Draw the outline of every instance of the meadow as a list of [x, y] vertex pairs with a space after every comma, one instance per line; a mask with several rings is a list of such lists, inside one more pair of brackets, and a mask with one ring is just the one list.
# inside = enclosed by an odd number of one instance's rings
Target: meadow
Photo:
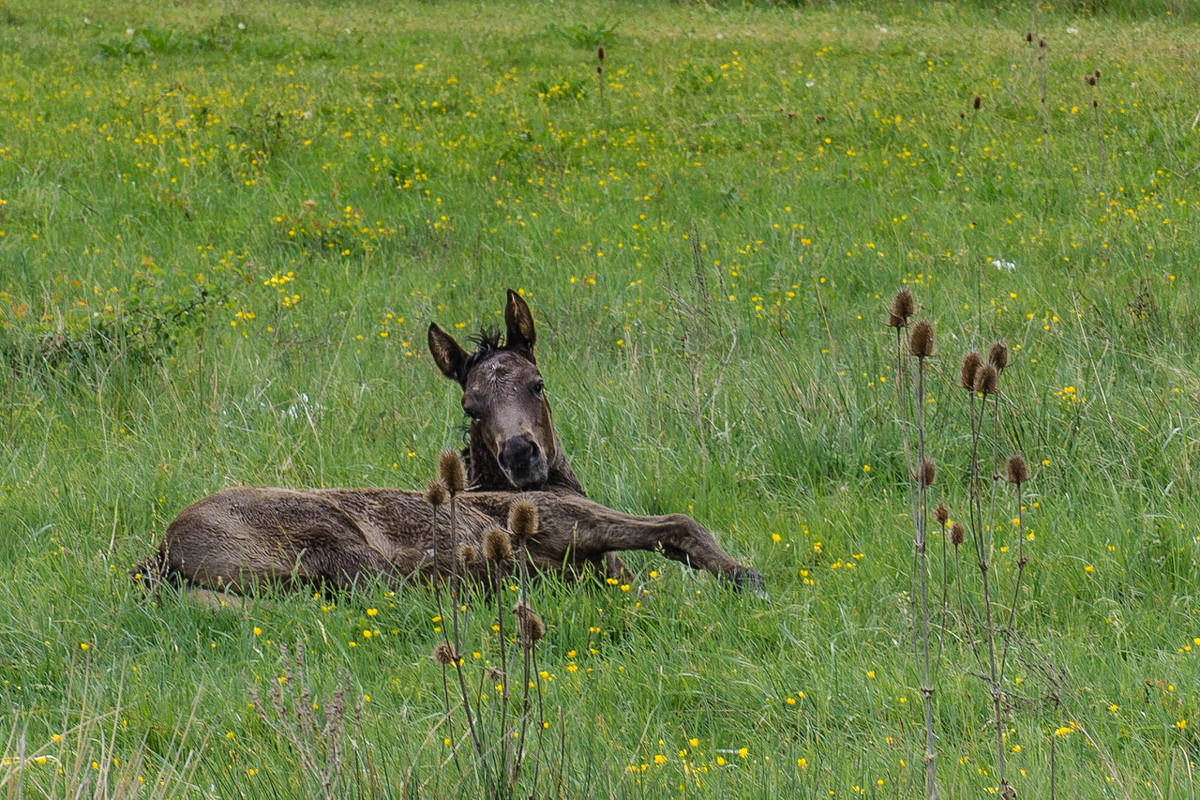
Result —
[[[1001, 739], [1011, 785], [1025, 797], [1200, 797], [1200, 447], [1200, 273], [1199, 29], [1188, 3], [881, 3], [856, 6], [545, 1], [162, 3], [0, 2], [0, 616], [0, 795], [11, 797], [185, 797], [480, 796], [480, 774], [455, 762], [434, 648], [444, 623], [427, 586], [369, 585], [345, 594], [268, 592], [216, 610], [167, 594], [153, 600], [127, 575], [187, 503], [229, 485], [425, 487], [442, 450], [462, 446], [460, 392], [434, 368], [424, 343], [430, 321], [462, 338], [502, 320], [505, 287], [521, 291], [539, 324], [539, 361], [566, 454], [591, 498], [626, 512], [692, 514], [766, 578], [770, 600], [745, 595], [652, 553], [631, 556], [634, 581], [612, 587], [541, 581], [530, 593], [549, 630], [538, 648], [548, 740], [538, 797], [923, 797], [921, 678], [914, 656], [913, 527], [890, 298], [907, 287], [938, 333], [924, 393], [927, 447], [940, 466], [932, 497], [967, 518], [971, 393], [957, 387], [961, 355], [1004, 338], [1011, 349], [983, 459], [1021, 452], [1031, 465], [1019, 515], [1005, 486], [996, 513], [993, 580], [1008, 587], [1014, 657]], [[992, 700], [954, 613], [939, 613], [934, 721], [940, 797], [999, 793]], [[465, 615], [468, 670], [495, 664], [494, 610], [474, 603]], [[957, 584], [975, 597], [980, 576], [965, 568]], [[1015, 546], [1030, 559], [1015, 591]]]

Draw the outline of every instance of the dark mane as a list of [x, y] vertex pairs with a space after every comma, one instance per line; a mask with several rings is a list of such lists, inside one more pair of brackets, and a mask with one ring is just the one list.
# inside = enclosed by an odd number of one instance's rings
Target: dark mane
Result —
[[471, 337], [471, 341], [476, 345], [476, 349], [464, 359], [460, 368], [459, 382], [465, 384], [467, 375], [478, 365], [488, 360], [504, 349], [500, 343], [501, 333], [495, 328], [484, 328], [476, 335]]

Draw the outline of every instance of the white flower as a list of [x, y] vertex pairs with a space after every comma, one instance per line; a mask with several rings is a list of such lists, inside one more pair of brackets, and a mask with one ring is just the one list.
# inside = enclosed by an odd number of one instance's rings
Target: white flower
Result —
[[1016, 268], [1016, 264], [1010, 261], [996, 260], [992, 260], [991, 263], [999, 270], [1010, 272]]
[[1078, 29], [1073, 27], [1069, 27], [1065, 30], [1068, 34], [1075, 35], [1079, 33]]

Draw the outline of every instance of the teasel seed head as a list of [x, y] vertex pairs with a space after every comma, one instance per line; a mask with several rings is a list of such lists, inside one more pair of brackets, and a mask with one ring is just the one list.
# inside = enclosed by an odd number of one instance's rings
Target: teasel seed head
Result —
[[979, 353], [975, 351], [970, 351], [964, 357], [961, 365], [959, 387], [969, 390], [974, 390], [976, 373], [977, 373], [982, 364], [982, 359]]
[[981, 96], [975, 94], [973, 101], [973, 109], [977, 111], [981, 108]]
[[910, 353], [919, 359], [923, 359], [934, 354], [934, 326], [929, 320], [919, 320], [912, 329], [910, 341]]
[[1033, 37], [1032, 32], [1027, 32], [1025, 39], [1026, 43], [1032, 43], [1033, 39]]
[[984, 364], [976, 371], [974, 390], [979, 393], [986, 395], [995, 395], [998, 391], [998, 383], [999, 377], [998, 372], [994, 366], [990, 364]]
[[440, 642], [434, 649], [432, 655], [433, 660], [437, 663], [444, 666], [452, 666], [459, 662], [459, 658], [450, 645], [445, 642]]
[[477, 551], [472, 545], [464, 545], [459, 548], [458, 554], [460, 563], [466, 564], [468, 565], [474, 563], [477, 559]]
[[1010, 351], [1006, 341], [1002, 340], [998, 340], [989, 347], [988, 359], [989, 363], [997, 369], [997, 371], [1002, 371], [1009, 365]]
[[511, 543], [508, 534], [501, 529], [493, 527], [486, 532], [483, 541], [484, 554], [486, 559], [492, 562], [503, 563], [511, 561], [513, 556]]
[[439, 458], [439, 476], [448, 491], [452, 496], [466, 490], [466, 476], [462, 456], [456, 451], [444, 451]]
[[1096, 79], [1094, 75], [1085, 76], [1085, 82], [1090, 86], [1096, 86]]
[[527, 501], [518, 501], [510, 506], [508, 518], [508, 528], [516, 536], [523, 539], [536, 535], [538, 528], [538, 515], [536, 507]]
[[429, 482], [424, 497], [425, 501], [432, 506], [437, 507], [444, 505], [448, 499], [448, 494], [445, 486], [440, 480], [434, 480]]
[[530, 606], [523, 602], [519, 602], [513, 606], [513, 612], [519, 621], [525, 642], [530, 645], [544, 638], [546, 630], [544, 623], [538, 614]]
[[1101, 70], [1097, 68], [1097, 69], [1094, 70], [1094, 77], [1098, 80], [1101, 76]]
[[915, 312], [915, 302], [911, 291], [907, 289], [900, 289], [893, 298], [889, 311], [889, 327], [905, 327], [909, 318]]
[[965, 526], [960, 522], [955, 522], [951, 527], [950, 536], [951, 542], [956, 548], [965, 542], [966, 534]]
[[604, 61], [606, 56], [606, 52], [604, 46], [600, 45], [597, 50], [597, 56], [600, 61]]
[[927, 488], [933, 485], [936, 479], [937, 468], [935, 462], [930, 459], [924, 459], [919, 466], [917, 478], [919, 485], [923, 488]]
[[1008, 459], [1006, 465], [1006, 476], [1009, 483], [1021, 484], [1027, 481], [1029, 477], [1028, 465], [1024, 457], [1019, 454], [1015, 454]]
[[943, 529], [949, 519], [949, 508], [943, 502], [939, 502], [934, 511], [934, 518]]

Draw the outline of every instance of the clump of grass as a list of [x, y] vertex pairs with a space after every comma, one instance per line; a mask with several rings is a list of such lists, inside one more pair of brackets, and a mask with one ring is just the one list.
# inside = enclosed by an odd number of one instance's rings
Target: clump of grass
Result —
[[[347, 673], [343, 673], [342, 685], [327, 698], [314, 697], [305, 675], [304, 648], [298, 640], [291, 654], [282, 644], [283, 673], [272, 681], [265, 697], [255, 685], [249, 683], [248, 690], [254, 710], [259, 718], [298, 759], [301, 773], [309, 780], [308, 791], [327, 800], [345, 797], [353, 784], [353, 765], [358, 759], [347, 753], [348, 749], [356, 753], [363, 738], [361, 734], [361, 707], [357, 702], [348, 700], [354, 696]], [[348, 716], [359, 729], [359, 736], [348, 736], [347, 722]]]

